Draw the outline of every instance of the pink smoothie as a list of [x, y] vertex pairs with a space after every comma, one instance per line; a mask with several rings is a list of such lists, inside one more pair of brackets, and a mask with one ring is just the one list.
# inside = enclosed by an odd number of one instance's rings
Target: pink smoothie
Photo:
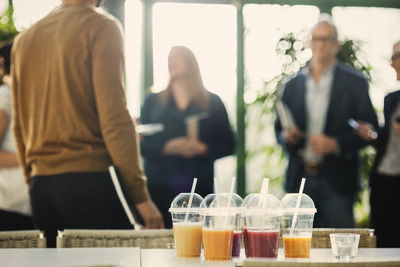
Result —
[[245, 228], [243, 232], [245, 245], [246, 257], [260, 257], [273, 258], [277, 258], [278, 253], [279, 235], [279, 231], [275, 230], [267, 230], [253, 229], [249, 230]]
[[242, 232], [240, 231], [235, 231], [234, 234], [233, 238], [232, 253], [232, 257], [239, 257], [240, 255], [241, 244], [242, 236]]

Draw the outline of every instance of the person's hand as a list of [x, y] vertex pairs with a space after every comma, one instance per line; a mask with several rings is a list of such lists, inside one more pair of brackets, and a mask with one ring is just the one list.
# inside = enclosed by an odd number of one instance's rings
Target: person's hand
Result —
[[195, 139], [186, 137], [178, 137], [168, 141], [164, 147], [163, 152], [166, 155], [178, 155], [183, 157], [190, 158], [199, 155], [203, 155], [207, 152], [207, 148], [208, 149], [206, 144]]
[[295, 127], [294, 127], [287, 130], [285, 130], [284, 133], [284, 139], [286, 143], [291, 144], [296, 144], [302, 139], [304, 135], [301, 130]]
[[164, 225], [162, 216], [158, 209], [152, 201], [153, 200], [148, 200], [148, 201], [140, 203], [141, 204], [136, 204], [136, 208], [139, 213], [143, 219], [145, 224], [143, 229], [160, 229], [164, 228]]
[[334, 153], [337, 151], [337, 144], [334, 138], [328, 136], [323, 134], [319, 135], [315, 135], [310, 137], [311, 148], [314, 153], [321, 156]]
[[359, 123], [359, 128], [356, 130], [354, 131], [363, 139], [369, 142], [375, 139], [376, 139], [377, 135], [375, 131], [374, 132], [374, 127], [370, 124], [366, 122], [361, 121], [357, 121], [358, 125]]
[[206, 154], [208, 149], [207, 145], [203, 142], [200, 141], [196, 139], [191, 138], [187, 138], [186, 143], [186, 148], [181, 151], [181, 155], [187, 158], [191, 158], [192, 157]]
[[394, 123], [394, 126], [393, 126], [397, 133], [398, 134], [400, 135], [400, 122], [398, 122]]

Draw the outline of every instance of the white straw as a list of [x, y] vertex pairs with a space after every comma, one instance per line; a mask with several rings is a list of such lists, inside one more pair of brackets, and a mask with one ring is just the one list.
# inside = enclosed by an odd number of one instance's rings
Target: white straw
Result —
[[268, 194], [269, 180], [269, 178], [264, 178], [263, 181], [261, 189], [261, 194]]
[[[227, 206], [228, 210], [229, 209], [232, 199], [234, 189], [236, 180], [236, 177], [232, 177], [230, 189], [229, 194]], [[224, 221], [224, 225], [223, 229], [226, 229], [227, 227], [228, 220], [228, 216], [226, 216]]]
[[[263, 181], [260, 193], [259, 205], [260, 209], [261, 207], [265, 207], [266, 201], [266, 196], [268, 195], [269, 185], [269, 178], [264, 178]], [[261, 203], [261, 199], [262, 197], [262, 201]]]
[[214, 187], [216, 198], [217, 207], [219, 208], [220, 206], [218, 195], [219, 193], [218, 183], [218, 179], [216, 178], [214, 178]]
[[236, 181], [236, 177], [232, 177], [230, 190], [229, 193], [233, 194], [234, 193], [234, 189]]
[[296, 223], [297, 218], [300, 205], [301, 199], [302, 199], [302, 195], [304, 188], [305, 180], [307, 179], [303, 178], [302, 179], [298, 196], [295, 209], [294, 214], [292, 221], [292, 224], [290, 230], [290, 236], [294, 235], [293, 234], [294, 227]]
[[197, 182], [197, 178], [194, 178], [192, 186], [190, 195], [189, 200], [188, 206], [186, 212], [185, 216], [185, 220], [183, 221], [187, 222], [188, 220], [189, 213], [191, 208], [193, 198], [195, 189]]

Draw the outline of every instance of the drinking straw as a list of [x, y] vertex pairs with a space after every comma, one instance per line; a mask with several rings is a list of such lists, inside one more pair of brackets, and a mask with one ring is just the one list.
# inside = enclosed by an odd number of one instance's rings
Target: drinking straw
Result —
[[264, 177], [262, 186], [261, 188], [261, 192], [263, 200], [263, 207], [265, 207], [266, 201], [266, 196], [268, 195], [269, 185], [269, 178], [265, 178]]
[[214, 178], [214, 189], [216, 197], [217, 208], [218, 207], [219, 209], [220, 205], [218, 195], [219, 194], [218, 183], [218, 179], [216, 178]]
[[190, 210], [192, 203], [193, 198], [195, 189], [197, 182], [197, 178], [194, 178], [192, 186], [190, 195], [189, 200], [188, 206], [186, 212], [184, 222], [187, 222], [188, 220], [188, 218]]
[[[259, 201], [259, 208], [264, 207], [266, 203], [266, 197], [268, 193], [269, 185], [269, 178], [264, 178], [263, 181], [260, 193], [261, 193]], [[262, 202], [261, 200], [262, 197]]]
[[234, 189], [236, 180], [236, 177], [232, 177], [230, 191], [229, 190], [229, 195], [228, 199], [227, 208], [229, 208], [230, 202], [231, 204]]
[[294, 227], [296, 223], [297, 218], [300, 205], [301, 199], [302, 199], [302, 195], [304, 188], [305, 180], [307, 179], [303, 178], [302, 179], [299, 192], [298, 195], [297, 202], [296, 200], [296, 205], [293, 218], [292, 223], [290, 230], [290, 236], [294, 235], [293, 234]]
[[232, 177], [230, 190], [229, 193], [233, 194], [236, 180], [236, 177]]
[[[227, 206], [228, 209], [230, 204], [231, 203], [234, 189], [236, 180], [236, 177], [232, 177], [230, 189], [229, 194]], [[228, 221], [228, 217], [225, 217], [224, 225], [223, 229], [226, 229]]]

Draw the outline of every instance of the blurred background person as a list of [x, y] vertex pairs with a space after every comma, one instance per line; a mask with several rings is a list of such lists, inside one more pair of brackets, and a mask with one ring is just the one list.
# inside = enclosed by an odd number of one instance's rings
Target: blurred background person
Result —
[[307, 66], [285, 85], [281, 100], [287, 107], [296, 124], [288, 129], [283, 129], [280, 118], [276, 119], [275, 130], [277, 139], [288, 154], [289, 161], [286, 173], [285, 190], [290, 193], [298, 192], [300, 185], [301, 178], [306, 176], [307, 180], [304, 190], [314, 201], [317, 209], [313, 227], [324, 228], [349, 228], [354, 227], [354, 220], [353, 207], [355, 199], [355, 195], [361, 187], [360, 182], [359, 150], [369, 143], [356, 135], [348, 124], [348, 119], [352, 118], [369, 122], [373, 125], [377, 125], [377, 119], [368, 92], [368, 81], [354, 69], [339, 62], [336, 58], [340, 45], [336, 28], [329, 15], [322, 15], [319, 22], [312, 28], [310, 46], [313, 55]]
[[12, 116], [11, 113], [11, 91], [10, 76], [11, 51], [12, 43], [8, 42], [3, 44], [0, 48], [0, 74], [1, 78], [0, 93], [0, 230], [16, 230], [33, 229], [33, 224], [31, 216], [31, 210], [28, 190], [28, 186], [25, 181], [22, 170], [17, 159], [16, 149], [12, 132], [11, 121]]
[[[387, 95], [384, 100], [384, 114], [385, 124], [378, 130], [378, 137], [374, 144], [377, 153], [375, 159], [370, 175], [370, 184], [371, 192], [370, 196], [371, 214], [371, 224], [375, 231], [377, 238], [377, 247], [400, 247], [400, 231], [396, 230], [400, 219], [400, 203], [398, 190], [400, 187], [400, 89]], [[400, 81], [400, 40], [394, 44], [391, 59], [391, 65], [395, 71], [397, 80]], [[373, 135], [370, 133], [376, 129], [369, 124], [363, 121], [359, 121], [360, 126], [359, 135], [368, 141], [373, 141]]]
[[30, 183], [30, 194], [35, 227], [45, 231], [48, 247], [55, 247], [57, 230], [68, 229], [133, 229], [116, 194], [108, 169], [111, 164], [117, 168], [128, 191], [133, 199], [136, 208], [144, 220], [145, 228], [163, 228], [161, 215], [151, 200], [146, 184], [146, 179], [142, 169], [136, 131], [126, 106], [124, 75], [125, 67], [122, 27], [116, 19], [95, 7], [100, 1], [88, 0], [64, 0], [61, 6], [56, 8], [45, 17], [16, 37], [12, 51], [12, 72], [14, 132], [19, 156], [26, 178]]
[[171, 48], [168, 59], [168, 65], [170, 77], [168, 87], [159, 93], [149, 95], [145, 101], [141, 111], [140, 120], [142, 124], [163, 124], [163, 130], [152, 135], [144, 136], [141, 142], [141, 149], [144, 160], [145, 173], [148, 178], [149, 189], [155, 203], [163, 215], [166, 228], [172, 228], [171, 215], [167, 212], [171, 202], [176, 195], [182, 192], [190, 192], [192, 182], [194, 177], [198, 178], [196, 192], [203, 196], [213, 192], [214, 161], [219, 158], [233, 154], [235, 148], [234, 135], [230, 126], [226, 110], [220, 98], [216, 95], [206, 90], [203, 84], [197, 60], [191, 50], [181, 45]]

